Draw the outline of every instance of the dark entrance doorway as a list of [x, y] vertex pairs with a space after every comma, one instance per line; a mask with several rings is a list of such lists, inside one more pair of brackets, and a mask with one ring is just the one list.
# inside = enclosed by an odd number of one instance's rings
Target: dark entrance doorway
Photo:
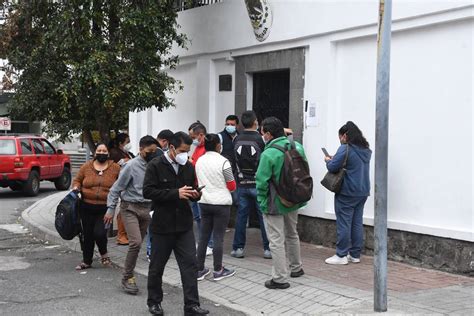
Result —
[[289, 127], [289, 95], [290, 69], [283, 70], [264, 72], [258, 72], [253, 74], [253, 109], [256, 113], [259, 122], [268, 117], [274, 116], [281, 120], [285, 127]]

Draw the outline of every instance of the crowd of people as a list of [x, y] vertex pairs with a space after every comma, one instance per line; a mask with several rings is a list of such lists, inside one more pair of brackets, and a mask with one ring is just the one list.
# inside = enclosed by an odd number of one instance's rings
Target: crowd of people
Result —
[[[280, 178], [285, 159], [284, 148], [294, 145], [297, 152], [306, 161], [304, 147], [293, 140], [278, 118], [268, 117], [259, 124], [254, 111], [245, 111], [240, 118], [232, 114], [226, 118], [224, 130], [217, 134], [209, 133], [204, 125], [198, 121], [189, 126], [188, 132], [164, 130], [155, 137], [148, 135], [139, 140], [139, 151], [135, 157], [131, 152], [130, 137], [124, 133], [118, 134], [110, 149], [104, 144], [98, 144], [93, 159], [82, 166], [73, 183], [73, 189], [81, 192], [80, 214], [83, 228], [83, 260], [75, 269], [82, 270], [92, 267], [94, 247], [97, 243], [101, 265], [111, 265], [107, 250], [107, 232], [116, 214], [118, 232], [116, 243], [128, 246], [121, 285], [125, 292], [135, 295], [139, 290], [133, 274], [142, 244], [146, 240], [149, 264], [147, 305], [152, 315], [164, 315], [161, 304], [163, 300], [162, 277], [172, 251], [179, 267], [183, 289], [185, 315], [203, 315], [209, 312], [199, 306], [198, 282], [208, 278], [218, 281], [233, 276], [237, 271], [223, 264], [223, 255], [226, 250], [235, 258], [245, 258], [246, 233], [250, 213], [255, 210], [260, 226], [263, 258], [272, 260], [272, 277], [263, 285], [270, 289], [285, 289], [290, 287], [289, 279], [304, 276], [297, 229], [298, 211], [306, 202], [289, 204], [278, 194], [275, 180]], [[336, 172], [342, 168], [346, 170], [341, 191], [335, 195], [335, 210], [337, 218], [337, 250], [334, 256], [325, 261], [329, 264], [359, 263], [363, 240], [362, 214], [370, 189], [369, 176], [370, 146], [355, 123], [348, 122], [338, 131], [341, 145], [336, 154], [325, 158], [329, 172]], [[236, 210], [235, 230], [231, 249], [224, 249], [224, 236], [228, 226], [233, 205]], [[213, 265], [206, 268], [206, 258], [212, 254]], [[195, 221], [197, 229], [197, 242], [193, 229]]]

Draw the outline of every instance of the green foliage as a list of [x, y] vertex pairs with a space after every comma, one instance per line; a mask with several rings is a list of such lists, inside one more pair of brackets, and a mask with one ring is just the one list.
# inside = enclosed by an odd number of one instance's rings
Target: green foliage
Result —
[[33, 0], [21, 1], [11, 5], [9, 14], [0, 34], [0, 56], [9, 60], [9, 70], [16, 73], [18, 80], [14, 85], [16, 93], [11, 103], [11, 113], [32, 120], [40, 120], [46, 122], [46, 131], [66, 137], [72, 133], [95, 130], [99, 131], [102, 141], [108, 141], [110, 131], [124, 128], [128, 122], [128, 113], [153, 107], [162, 110], [173, 105], [172, 100], [165, 94], [179, 89], [179, 84], [163, 70], [167, 67], [173, 68], [177, 65], [178, 57], [169, 54], [173, 45], [185, 47], [186, 37], [177, 31], [176, 14], [172, 0], [153, 1], [135, 0], [83, 0], [65, 1]]

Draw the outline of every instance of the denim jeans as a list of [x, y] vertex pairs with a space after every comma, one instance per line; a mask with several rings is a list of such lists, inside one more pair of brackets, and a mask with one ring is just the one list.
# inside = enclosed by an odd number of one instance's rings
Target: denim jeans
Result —
[[151, 253], [151, 239], [150, 224], [147, 230], [146, 237], [146, 243], [147, 255], [149, 256]]
[[[198, 202], [191, 202], [191, 206], [193, 214], [194, 221], [196, 222], [198, 231], [198, 236], [197, 240], [200, 240], [201, 232], [201, 211]], [[212, 234], [208, 242], [208, 246], [209, 248], [213, 248], [213, 241]]]
[[354, 258], [360, 258], [363, 242], [363, 210], [367, 197], [354, 197], [337, 194], [335, 196], [335, 204], [336, 222], [337, 234], [336, 253], [339, 257], [343, 257], [349, 254]]
[[238, 194], [239, 200], [238, 204], [237, 217], [235, 227], [235, 231], [233, 243], [233, 250], [240, 248], [245, 248], [246, 240], [246, 232], [247, 224], [249, 216], [249, 211], [253, 206], [257, 210], [264, 250], [269, 250], [269, 244], [261, 211], [257, 201], [257, 192], [256, 188], [248, 188], [238, 187]]

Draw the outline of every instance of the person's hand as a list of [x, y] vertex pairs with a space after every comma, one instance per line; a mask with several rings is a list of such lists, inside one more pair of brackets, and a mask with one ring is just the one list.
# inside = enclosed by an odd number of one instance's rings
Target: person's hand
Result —
[[330, 156], [325, 156], [324, 160], [326, 161], [324, 162], [327, 162], [331, 160], [333, 158]]
[[104, 215], [104, 219], [103, 220], [105, 224], [111, 224], [114, 216], [111, 214], [107, 213]]
[[184, 199], [188, 200], [189, 198], [193, 198], [193, 192], [195, 191], [192, 187], [188, 186], [183, 186], [178, 190], [179, 192], [179, 197], [180, 199]]
[[80, 191], [78, 187], [76, 186], [72, 188], [72, 191], [79, 192]]
[[192, 194], [191, 198], [194, 199], [198, 199], [202, 194], [202, 192], [200, 191], [198, 191], [194, 189], [193, 191], [192, 189]]

